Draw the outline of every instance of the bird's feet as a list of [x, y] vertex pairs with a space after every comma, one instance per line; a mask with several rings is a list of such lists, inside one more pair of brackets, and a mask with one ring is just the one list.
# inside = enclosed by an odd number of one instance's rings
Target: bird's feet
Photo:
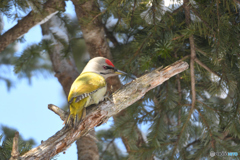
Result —
[[104, 102], [106, 100], [108, 100], [113, 103], [112, 99], [111, 98], [110, 92], [109, 91], [105, 94], [104, 98]]

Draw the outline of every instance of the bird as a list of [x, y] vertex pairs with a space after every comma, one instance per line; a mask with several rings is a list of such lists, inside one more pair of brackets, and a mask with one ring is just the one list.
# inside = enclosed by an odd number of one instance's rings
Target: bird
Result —
[[107, 85], [106, 80], [109, 76], [110, 77], [123, 74], [128, 74], [118, 69], [117, 69], [109, 59], [102, 57], [95, 57], [89, 61], [81, 73], [75, 80], [71, 86], [70, 91], [68, 97], [69, 110], [69, 114], [67, 118], [64, 123], [65, 123], [66, 128], [72, 127], [76, 128], [78, 123], [86, 116], [86, 107], [87, 107], [93, 104], [98, 104], [99, 102], [104, 100], [105, 95], [107, 91]]

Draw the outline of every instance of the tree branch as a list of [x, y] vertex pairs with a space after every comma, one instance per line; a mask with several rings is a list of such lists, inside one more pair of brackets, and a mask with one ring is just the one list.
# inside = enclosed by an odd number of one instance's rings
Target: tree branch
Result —
[[20, 156], [18, 149], [19, 134], [19, 132], [16, 132], [14, 137], [13, 140], [13, 145], [12, 149], [11, 156], [10, 160], [18, 160], [19, 158], [19, 154]]
[[0, 37], [0, 52], [2, 52], [7, 46], [13, 42], [18, 38], [29, 31], [29, 29], [30, 29], [36, 25], [44, 20], [48, 21], [47, 20], [47, 19], [50, 14], [54, 14], [55, 12], [59, 10], [64, 11], [65, 9], [65, 3], [64, 1], [54, 0], [48, 0], [43, 6], [43, 10], [41, 14], [32, 11], [26, 16], [23, 19], [19, 20], [17, 24], [2, 35]]
[[188, 68], [188, 64], [182, 61], [178, 61], [173, 64], [168, 66], [161, 70], [157, 69], [129, 83], [124, 86], [119, 90], [114, 93], [110, 99], [110, 100], [102, 102], [96, 107], [93, 106], [89, 108], [86, 118], [82, 120], [82, 122], [78, 125], [76, 129], [66, 129], [64, 127], [54, 135], [37, 147], [33, 149], [21, 156], [21, 160], [29, 160], [36, 159], [40, 160], [44, 159], [48, 159], [65, 150], [76, 140], [80, 137], [87, 134], [92, 128], [101, 124], [111, 117], [111, 116], [115, 115], [135, 102], [140, 99], [150, 90], [156, 87], [166, 81], [173, 76], [181, 72], [182, 72]]
[[196, 50], [202, 54], [202, 55], [207, 56], [207, 53], [203, 51], [196, 47], [195, 48]]
[[48, 107], [48, 109], [52, 111], [56, 114], [60, 116], [58, 117], [62, 118], [60, 119], [64, 121], [68, 116], [68, 112], [67, 112], [56, 106], [52, 104], [49, 104]]
[[[191, 52], [190, 68], [191, 80], [191, 84], [192, 100], [192, 108], [194, 108], [196, 102], [196, 98], [195, 81], [194, 64], [194, 60], [196, 56], [194, 41], [194, 39], [193, 35], [190, 35], [189, 39]], [[189, 0], [184, 0], [183, 7], [184, 5], [185, 15], [185, 20], [188, 27], [190, 24], [190, 11]]]
[[195, 62], [196, 62], [205, 69], [211, 73], [219, 77], [221, 77], [219, 74], [213, 71], [209, 68], [203, 63], [199, 60], [200, 59], [195, 58]]

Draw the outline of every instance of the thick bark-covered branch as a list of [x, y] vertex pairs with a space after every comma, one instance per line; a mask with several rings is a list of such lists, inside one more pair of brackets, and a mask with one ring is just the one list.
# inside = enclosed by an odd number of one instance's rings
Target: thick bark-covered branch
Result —
[[178, 61], [173, 64], [168, 66], [161, 70], [157, 69], [129, 83], [124, 86], [119, 90], [112, 94], [111, 100], [102, 102], [96, 107], [93, 106], [89, 108], [86, 118], [78, 125], [77, 129], [65, 129], [64, 127], [54, 135], [37, 147], [31, 150], [20, 157], [21, 160], [30, 160], [37, 159], [39, 160], [44, 159], [48, 159], [53, 156], [61, 152], [66, 150], [72, 143], [80, 137], [87, 134], [90, 130], [96, 126], [100, 125], [112, 116], [115, 115], [135, 102], [140, 99], [150, 90], [156, 87], [166, 81], [173, 76], [181, 72], [182, 72], [188, 68], [188, 64], [182, 61]]
[[65, 2], [61, 0], [62, 1], [56, 0], [49, 0], [43, 5], [43, 9], [41, 13], [37, 13], [33, 11], [32, 11], [26, 16], [23, 19], [19, 20], [17, 24], [9, 30], [2, 35], [0, 37], [0, 52], [2, 52], [7, 46], [13, 42], [18, 38], [29, 31], [29, 30], [40, 22], [44, 20], [44, 18], [45, 18], [51, 14], [54, 14], [55, 12], [60, 10], [63, 11], [65, 10]]

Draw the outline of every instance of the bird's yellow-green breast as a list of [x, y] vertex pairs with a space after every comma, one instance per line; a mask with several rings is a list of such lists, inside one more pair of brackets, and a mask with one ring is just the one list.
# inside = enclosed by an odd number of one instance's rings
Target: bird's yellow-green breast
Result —
[[86, 72], [78, 76], [77, 78], [73, 83], [70, 90], [68, 98], [68, 100], [69, 102], [72, 98], [77, 97], [85, 93], [89, 93], [94, 91], [98, 89], [106, 86], [106, 82], [104, 78], [100, 75], [95, 73], [87, 72]]
[[78, 121], [82, 119], [85, 115], [86, 110], [85, 107], [89, 106], [89, 105], [98, 103], [100, 101], [104, 98], [104, 94], [106, 93], [106, 82], [104, 78], [100, 75], [96, 73], [88, 72], [87, 72], [80, 74], [77, 78], [73, 83], [70, 90], [68, 98], [70, 112], [67, 121], [67, 125], [73, 125], [75, 126]]

